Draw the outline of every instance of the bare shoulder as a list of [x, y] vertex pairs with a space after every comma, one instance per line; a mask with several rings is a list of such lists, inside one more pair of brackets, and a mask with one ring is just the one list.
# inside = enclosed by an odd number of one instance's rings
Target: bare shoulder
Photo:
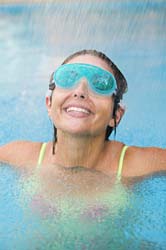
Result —
[[0, 162], [8, 163], [9, 164], [20, 167], [25, 166], [31, 166], [36, 164], [42, 143], [38, 142], [24, 141], [14, 141], [0, 147]]
[[158, 171], [161, 171], [166, 170], [166, 149], [163, 149], [155, 147], [142, 147], [130, 146], [127, 150], [125, 155], [123, 171], [123, 176], [129, 177], [138, 176], [148, 175]]

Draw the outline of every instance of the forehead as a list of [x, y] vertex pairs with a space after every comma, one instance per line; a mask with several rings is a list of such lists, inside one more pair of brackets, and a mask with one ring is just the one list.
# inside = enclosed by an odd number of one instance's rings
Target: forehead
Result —
[[80, 55], [73, 58], [69, 61], [68, 60], [67, 64], [74, 63], [85, 63], [100, 67], [100, 68], [104, 68], [103, 69], [111, 72], [112, 74], [111, 69], [106, 62], [102, 59], [96, 56], [86, 54], [84, 55]]

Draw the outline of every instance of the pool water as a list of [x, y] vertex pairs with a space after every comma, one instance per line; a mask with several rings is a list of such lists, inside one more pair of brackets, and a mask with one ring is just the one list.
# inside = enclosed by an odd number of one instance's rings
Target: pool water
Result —
[[[1, 88], [0, 97], [0, 145], [12, 140], [21, 139], [39, 141], [47, 141], [52, 139], [52, 125], [48, 118], [45, 106], [45, 93], [48, 87], [49, 78], [51, 73], [63, 60], [68, 55], [80, 49], [87, 48], [95, 48], [104, 52], [118, 65], [128, 80], [129, 90], [124, 99], [126, 107], [126, 113], [117, 130], [116, 139], [130, 145], [166, 147], [165, 134], [166, 115], [165, 117], [166, 75], [165, 68], [166, 64], [165, 47], [166, 35], [165, 31], [166, 21], [165, 17], [166, 5], [165, 1], [133, 1], [129, 0], [111, 1], [100, 1], [78, 0], [77, 2], [71, 1], [61, 1], [36, 4], [0, 4], [0, 65], [1, 71], [0, 84]], [[69, 209], [64, 209], [61, 215], [55, 215], [58, 209], [54, 204], [46, 202], [38, 195], [31, 197], [28, 192], [24, 193], [24, 186], [20, 186], [23, 174], [7, 165], [1, 164], [0, 171], [0, 250], [59, 249], [118, 250], [138, 249], [149, 250], [166, 250], [166, 217], [165, 213], [166, 195], [166, 182], [165, 174], [159, 173], [144, 179], [129, 188], [120, 185], [118, 188], [117, 197], [112, 197], [94, 206], [87, 207], [82, 210], [84, 203], [76, 204], [70, 207], [77, 210], [74, 214]], [[116, 202], [124, 199], [121, 207]], [[114, 210], [110, 204], [116, 204]]]
[[83, 199], [67, 199], [67, 203], [65, 203], [65, 198], [55, 198], [51, 200], [41, 199], [41, 194], [44, 198], [43, 192], [37, 196], [35, 190], [35, 181], [31, 187], [28, 181], [28, 186], [30, 193], [26, 187], [27, 183], [22, 183], [23, 174], [19, 173], [10, 167], [5, 166], [1, 166], [0, 170], [2, 178], [0, 189], [1, 196], [0, 217], [0, 232], [1, 236], [0, 241], [0, 249], [10, 250], [15, 249], [21, 250], [25, 249], [65, 249], [120, 249], [124, 250], [131, 249], [144, 249], [146, 250], [157, 249], [165, 250], [166, 218], [165, 210], [166, 198], [166, 187], [165, 183], [166, 179], [165, 175], [155, 175], [136, 184], [131, 188], [123, 187], [119, 184], [113, 192], [114, 196], [110, 193], [97, 199], [88, 206]]

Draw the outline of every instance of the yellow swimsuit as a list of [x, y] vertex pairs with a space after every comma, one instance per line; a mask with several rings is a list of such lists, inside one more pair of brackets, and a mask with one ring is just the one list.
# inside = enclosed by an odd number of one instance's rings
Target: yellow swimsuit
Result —
[[[51, 208], [53, 212], [55, 210], [62, 211], [62, 219], [67, 214], [71, 216], [71, 217], [78, 214], [79, 208], [81, 212], [88, 209], [91, 210], [92, 214], [96, 211], [100, 210], [104, 210], [101, 214], [105, 214], [105, 208], [109, 211], [110, 207], [113, 214], [118, 214], [119, 208], [121, 211], [126, 208], [128, 201], [128, 194], [125, 189], [121, 183], [122, 172], [124, 159], [126, 151], [128, 146], [124, 145], [121, 152], [119, 160], [118, 169], [116, 176], [116, 182], [112, 189], [109, 193], [107, 192], [103, 193], [101, 198], [100, 194], [95, 197], [89, 205], [89, 199], [87, 202], [82, 199], [78, 199], [79, 205], [77, 203], [77, 199], [75, 199], [75, 203], [73, 203], [73, 199], [62, 197], [62, 199], [58, 200], [51, 199], [44, 193], [40, 183], [40, 178], [38, 182], [38, 179], [36, 175], [32, 176], [25, 182], [23, 180], [23, 184], [22, 188], [23, 192], [21, 199], [23, 206], [29, 208], [32, 203], [32, 207], [38, 207], [31, 210], [39, 210], [38, 213], [45, 217], [48, 213], [48, 218], [51, 214], [50, 209]], [[37, 164], [37, 168], [41, 169], [40, 167], [44, 158], [47, 143], [43, 143], [41, 147]]]
[[[124, 159], [126, 151], [129, 146], [125, 145], [124, 145], [121, 152], [119, 160], [117, 175], [117, 180], [120, 181], [122, 176], [122, 172]], [[41, 147], [37, 164], [37, 168], [40, 167], [44, 158], [46, 147], [47, 143], [43, 143]]]

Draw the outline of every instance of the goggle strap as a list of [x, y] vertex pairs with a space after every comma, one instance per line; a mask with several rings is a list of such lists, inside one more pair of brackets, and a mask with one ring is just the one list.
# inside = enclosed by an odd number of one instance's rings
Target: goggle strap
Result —
[[52, 90], [52, 92], [55, 88], [55, 81], [53, 79], [49, 85], [49, 90]]

